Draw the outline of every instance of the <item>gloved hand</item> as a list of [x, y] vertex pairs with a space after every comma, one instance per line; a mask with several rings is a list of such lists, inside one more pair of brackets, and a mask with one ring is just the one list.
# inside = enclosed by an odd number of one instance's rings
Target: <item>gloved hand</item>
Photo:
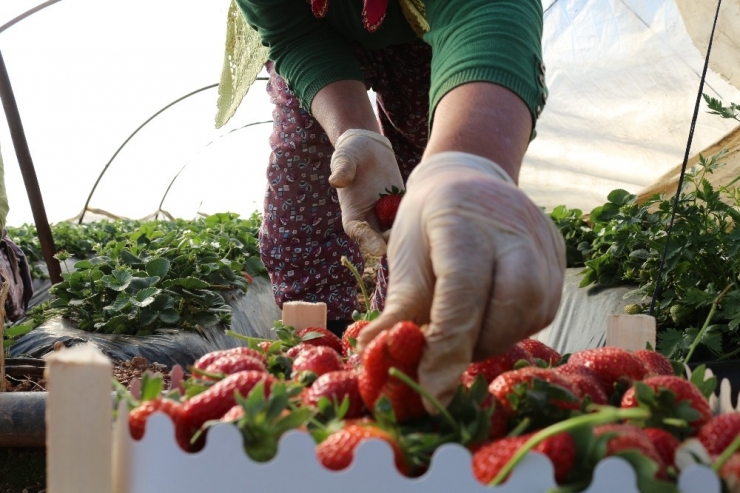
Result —
[[390, 143], [387, 138], [375, 132], [364, 130], [352, 129], [346, 131], [337, 139], [331, 161], [331, 174], [328, 182], [337, 189], [342, 215], [343, 229], [348, 236], [359, 243], [362, 250], [374, 256], [381, 256], [386, 253], [386, 241], [382, 235], [374, 210], [375, 204], [384, 191], [394, 186], [403, 189], [403, 181]]
[[[419, 384], [446, 405], [450, 402], [461, 375], [471, 361], [476, 361], [505, 352], [514, 343], [544, 328], [555, 316], [560, 303], [565, 265], [565, 241], [553, 222], [521, 191], [498, 165], [482, 157], [460, 152], [444, 152], [425, 160], [413, 171], [407, 183], [407, 190], [397, 214], [388, 246], [389, 286], [384, 313], [359, 334], [357, 348], [361, 352], [375, 336], [403, 319], [423, 324], [427, 343], [419, 369]], [[430, 412], [436, 411], [425, 403]]]

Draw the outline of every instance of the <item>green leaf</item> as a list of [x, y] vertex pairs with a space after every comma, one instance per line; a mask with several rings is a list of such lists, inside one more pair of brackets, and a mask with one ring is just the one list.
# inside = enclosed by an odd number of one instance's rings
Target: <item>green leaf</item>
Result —
[[690, 380], [701, 392], [707, 400], [715, 392], [717, 384], [717, 377], [713, 376], [709, 378], [706, 378], [706, 365], [702, 364], [693, 369]]
[[154, 302], [155, 298], [161, 291], [160, 289], [152, 287], [138, 291], [132, 300], [132, 302], [140, 307], [144, 307]]
[[178, 286], [188, 290], [201, 289], [205, 289], [210, 287], [210, 284], [200, 279], [193, 277], [189, 277], [185, 278], [181, 278], [172, 280], [166, 283], [167, 287], [171, 287]]
[[165, 258], [155, 258], [146, 263], [146, 272], [150, 275], [148, 276], [163, 278], [166, 276], [170, 268], [170, 262]]
[[132, 272], [119, 270], [114, 272], [110, 275], [102, 276], [101, 281], [104, 286], [115, 291], [122, 291], [126, 289], [129, 285], [133, 277], [131, 273]]
[[155, 399], [160, 396], [163, 389], [163, 379], [160, 375], [152, 376], [149, 372], [145, 372], [141, 380], [141, 400], [142, 402]]
[[167, 308], [158, 313], [159, 319], [165, 324], [171, 325], [177, 323], [180, 318], [179, 313], [175, 309], [171, 308]]

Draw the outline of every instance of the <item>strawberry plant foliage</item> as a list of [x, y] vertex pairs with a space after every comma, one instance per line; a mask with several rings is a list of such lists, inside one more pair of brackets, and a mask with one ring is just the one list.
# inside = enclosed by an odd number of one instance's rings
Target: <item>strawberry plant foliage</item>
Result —
[[[726, 154], [723, 150], [710, 158], [701, 156], [698, 164], [688, 171], [676, 207], [676, 214], [661, 280], [661, 288], [655, 310], [659, 331], [658, 349], [673, 359], [685, 358], [719, 295], [727, 286], [731, 286], [718, 305], [708, 328], [702, 333], [697, 356], [712, 359], [733, 357], [740, 353], [740, 295], [738, 276], [740, 272], [740, 230], [734, 226], [740, 221], [740, 190], [735, 185], [737, 179], [716, 189], [707, 179], [721, 164]], [[656, 195], [641, 203], [637, 203], [637, 197], [624, 190], [614, 190], [608, 195], [607, 202], [593, 210], [587, 220], [579, 210], [559, 207], [549, 213], [565, 237], [569, 267], [583, 266], [581, 286], [631, 284], [638, 285], [637, 292], [644, 296], [643, 309], [649, 304], [655, 290], [660, 261], [666, 245], [667, 232], [674, 206], [674, 197], [670, 195]], [[727, 106], [705, 95], [710, 112], [725, 118], [738, 119], [738, 104]]]
[[[82, 225], [78, 229], [67, 223], [56, 225], [52, 230], [57, 245], [69, 248], [56, 255], [61, 260], [66, 260], [71, 252], [82, 258], [68, 271], [62, 272], [63, 281], [53, 286], [50, 291], [53, 297], [47, 308], [73, 320], [84, 330], [108, 333], [140, 335], [150, 334], [160, 328], [199, 330], [220, 323], [228, 325], [231, 319], [231, 309], [221, 293], [231, 290], [246, 291], [251, 277], [266, 274], [258, 254], [257, 235], [260, 219], [257, 215], [242, 221], [236, 214], [223, 213], [192, 221], [128, 221], [105, 222]], [[21, 248], [29, 248], [29, 236], [12, 230], [20, 240]], [[35, 246], [31, 245], [28, 256], [31, 263], [34, 258]]]

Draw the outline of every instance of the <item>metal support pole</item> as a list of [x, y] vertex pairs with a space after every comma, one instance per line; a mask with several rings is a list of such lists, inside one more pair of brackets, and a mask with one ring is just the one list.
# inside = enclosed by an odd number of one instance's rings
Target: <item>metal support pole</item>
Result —
[[62, 281], [60, 263], [54, 258], [56, 251], [34, 166], [30, 153], [16, 102], [3, 58], [0, 51], [0, 99], [3, 105], [16, 154], [30, 203], [42, 251], [49, 273], [52, 285]]

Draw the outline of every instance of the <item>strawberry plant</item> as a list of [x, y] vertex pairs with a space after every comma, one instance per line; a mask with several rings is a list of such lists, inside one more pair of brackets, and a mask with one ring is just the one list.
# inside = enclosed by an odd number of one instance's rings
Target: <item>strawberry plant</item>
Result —
[[[606, 203], [594, 209], [586, 222], [580, 211], [558, 207], [550, 214], [566, 238], [569, 266], [574, 267], [584, 264], [582, 287], [594, 284], [605, 286], [624, 284], [638, 285], [636, 292], [644, 296], [642, 305], [630, 308], [635, 312], [645, 311], [657, 287], [661, 257], [666, 252], [654, 314], [658, 324], [658, 350], [675, 360], [691, 357], [695, 348], [701, 359], [726, 359], [740, 355], [740, 291], [738, 281], [740, 273], [740, 232], [734, 227], [740, 220], [740, 190], [734, 186], [737, 179], [716, 189], [706, 178], [722, 165], [725, 152], [720, 152], [710, 158], [700, 157], [699, 163], [686, 173], [685, 182], [675, 206], [675, 218], [669, 244], [666, 249], [667, 233], [674, 207], [674, 197], [656, 195], [639, 204], [636, 196], [624, 190], [614, 190], [608, 196]], [[737, 105], [725, 107], [717, 100], [704, 96], [711, 113], [738, 120]]]
[[[231, 318], [231, 309], [221, 293], [230, 290], [246, 291], [251, 277], [266, 274], [259, 258], [256, 236], [260, 218], [256, 215], [248, 220], [240, 220], [236, 214], [223, 213], [192, 221], [168, 221], [98, 223], [94, 226], [82, 225], [78, 228], [66, 223], [56, 225], [52, 232], [60, 234], [54, 241], [68, 248], [55, 256], [60, 260], [67, 260], [71, 252], [83, 259], [75, 263], [73, 271], [62, 272], [63, 281], [49, 289], [54, 298], [41, 310], [51, 310], [75, 321], [80, 329], [106, 333], [148, 335], [160, 328], [173, 328], [187, 330], [200, 330], [219, 323], [229, 325]], [[44, 320], [43, 314], [36, 313], [34, 320]]]

